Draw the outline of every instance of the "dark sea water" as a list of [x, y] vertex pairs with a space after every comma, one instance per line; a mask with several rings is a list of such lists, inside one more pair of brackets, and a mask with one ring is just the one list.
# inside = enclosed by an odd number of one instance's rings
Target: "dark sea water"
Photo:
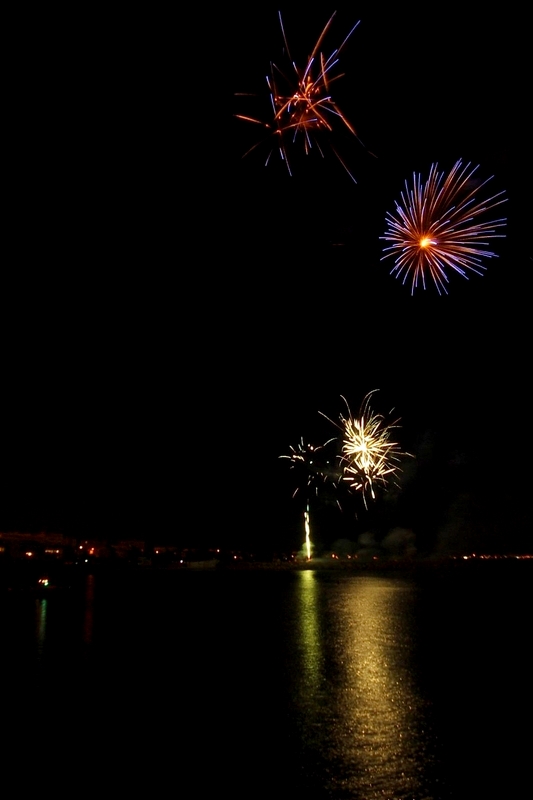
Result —
[[207, 798], [219, 791], [230, 797], [332, 798], [443, 800], [447, 798], [526, 798], [533, 790], [531, 714], [533, 571], [531, 562], [493, 562], [467, 566], [382, 572], [311, 569], [297, 571], [265, 570], [102, 571], [84, 574], [70, 586], [38, 596], [29, 591], [4, 592], [0, 596], [1, 683], [3, 698], [3, 759], [5, 780], [9, 774], [18, 795], [35, 789], [63, 796], [149, 791], [151, 797]]

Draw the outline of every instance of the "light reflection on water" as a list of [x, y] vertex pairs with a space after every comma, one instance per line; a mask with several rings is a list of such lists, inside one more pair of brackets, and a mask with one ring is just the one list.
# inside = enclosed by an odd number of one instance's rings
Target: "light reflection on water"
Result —
[[[332, 796], [363, 797], [367, 800], [386, 797], [426, 797], [425, 780], [433, 759], [426, 715], [426, 703], [417, 690], [411, 662], [412, 587], [397, 579], [366, 576], [326, 583], [321, 582], [316, 571], [299, 572], [301, 679], [295, 708], [300, 717], [300, 729], [309, 755], [313, 753], [320, 762], [327, 762], [328, 788]], [[320, 631], [319, 617], [325, 621], [326, 631]]]
[[38, 659], [41, 659], [43, 655], [44, 646], [46, 638], [46, 630], [47, 608], [48, 602], [46, 598], [40, 598], [35, 601], [36, 607], [36, 635], [37, 655]]
[[298, 597], [300, 604], [297, 629], [300, 637], [301, 663], [301, 685], [306, 695], [316, 697], [320, 690], [323, 679], [323, 650], [319, 624], [319, 614], [317, 600], [318, 587], [315, 581], [315, 571], [306, 570], [298, 574], [301, 585], [299, 588]]

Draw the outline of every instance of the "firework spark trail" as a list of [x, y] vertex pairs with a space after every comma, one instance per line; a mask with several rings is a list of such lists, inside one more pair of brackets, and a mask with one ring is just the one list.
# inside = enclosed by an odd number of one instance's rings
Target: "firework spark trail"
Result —
[[346, 399], [342, 397], [348, 409], [348, 417], [340, 416], [338, 424], [327, 417], [343, 434], [342, 452], [340, 458], [343, 475], [342, 479], [349, 483], [350, 488], [361, 493], [366, 508], [368, 508], [367, 497], [376, 498], [375, 487], [379, 486], [386, 488], [393, 477], [399, 470], [401, 456], [410, 454], [403, 453], [398, 442], [392, 440], [393, 430], [397, 429], [399, 420], [388, 423], [383, 415], [374, 412], [370, 407], [370, 400], [376, 389], [366, 395], [361, 405], [358, 418], [352, 414]]
[[464, 166], [459, 159], [446, 177], [444, 172], [438, 172], [438, 164], [432, 164], [427, 181], [423, 183], [420, 174], [414, 173], [412, 189], [405, 180], [405, 192], [401, 192], [401, 202], [396, 202], [396, 213], [387, 213], [386, 218], [388, 229], [382, 239], [391, 243], [384, 251], [381, 261], [391, 256], [395, 257], [395, 265], [390, 272], [405, 283], [410, 278], [412, 295], [420, 282], [425, 291], [427, 277], [432, 279], [439, 294], [448, 292], [446, 286], [449, 282], [448, 272], [455, 272], [468, 280], [468, 271], [481, 275], [486, 268], [482, 260], [498, 256], [487, 248], [489, 239], [506, 237], [496, 230], [505, 226], [506, 218], [484, 221], [482, 215], [505, 202], [503, 190], [483, 201], [476, 202], [476, 192], [487, 184], [493, 176], [487, 179], [473, 189], [468, 188], [479, 165], [471, 169], [470, 162]]
[[[289, 142], [293, 145], [301, 138], [305, 154], [309, 154], [315, 144], [322, 158], [325, 154], [317, 137], [333, 133], [333, 122], [339, 121], [357, 138], [356, 131], [332, 98], [329, 88], [332, 82], [342, 78], [343, 74], [331, 75], [339, 60], [339, 55], [360, 21], [354, 25], [339, 47], [326, 58], [320, 49], [337, 11], [333, 13], [321, 33], [309, 57], [303, 70], [293, 61], [280, 12], [278, 13], [285, 49], [294, 75], [290, 77], [274, 63], [271, 63], [270, 74], [266, 79], [274, 118], [268, 122], [245, 115], [235, 114], [237, 118], [261, 125], [277, 138], [277, 147], [290, 175], [292, 174], [287, 147]], [[357, 182], [345, 163], [333, 146], [333, 152], [351, 179]], [[259, 146], [262, 142], [257, 142], [245, 153], [243, 157]], [[273, 147], [267, 156], [265, 164], [269, 163]]]

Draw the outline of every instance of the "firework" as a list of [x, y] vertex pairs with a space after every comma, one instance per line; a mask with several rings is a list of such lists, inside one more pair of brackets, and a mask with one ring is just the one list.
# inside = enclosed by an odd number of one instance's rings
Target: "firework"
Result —
[[388, 228], [385, 235], [380, 238], [391, 244], [383, 249], [384, 255], [381, 260], [393, 256], [396, 264], [390, 272], [405, 283], [411, 280], [411, 295], [420, 284], [426, 290], [426, 280], [433, 280], [439, 294], [446, 293], [450, 273], [457, 273], [468, 280], [469, 273], [482, 274], [486, 268], [482, 261], [497, 256], [488, 249], [489, 239], [505, 237], [498, 230], [505, 226], [506, 218], [486, 221], [486, 212], [505, 202], [502, 191], [480, 202], [476, 202], [476, 192], [487, 184], [493, 176], [480, 183], [473, 178], [478, 166], [471, 168], [470, 162], [464, 166], [459, 159], [447, 176], [438, 170], [438, 164], [432, 164], [427, 181], [423, 182], [420, 175], [414, 172], [412, 188], [405, 181], [405, 190], [401, 195], [401, 202], [396, 202], [396, 212], [385, 215]]
[[[286, 54], [290, 63], [285, 71], [271, 62], [270, 73], [266, 78], [273, 116], [267, 122], [254, 117], [236, 114], [236, 118], [259, 124], [268, 131], [268, 138], [274, 136], [274, 144], [266, 160], [267, 165], [272, 152], [276, 145], [290, 175], [291, 171], [288, 148], [301, 143], [305, 154], [309, 154], [314, 147], [324, 156], [321, 141], [325, 135], [332, 133], [335, 125], [341, 125], [357, 138], [356, 131], [333, 99], [330, 90], [332, 83], [344, 76], [335, 72], [341, 51], [359, 23], [355, 24], [339, 47], [326, 57], [321, 50], [323, 40], [330, 27], [336, 12], [328, 20], [303, 68], [298, 67], [292, 59], [280, 11], [278, 13]], [[350, 177], [356, 182], [341, 156], [330, 142], [331, 149]], [[244, 154], [245, 156], [258, 146], [258, 142]]]
[[332, 422], [343, 434], [340, 462], [342, 470], [342, 480], [347, 482], [350, 488], [361, 493], [366, 507], [368, 498], [376, 499], [375, 490], [377, 486], [386, 488], [399, 470], [401, 456], [410, 454], [402, 452], [399, 443], [393, 440], [393, 431], [399, 427], [399, 419], [389, 424], [383, 415], [374, 412], [370, 407], [370, 399], [376, 389], [366, 395], [362, 403], [357, 418], [352, 414], [347, 401], [343, 398], [348, 410], [348, 416], [340, 415], [339, 423]]
[[330, 462], [324, 458], [325, 454], [321, 452], [334, 438], [329, 440], [321, 445], [304, 444], [303, 437], [300, 442], [296, 447], [290, 446], [290, 454], [280, 456], [280, 458], [288, 458], [291, 462], [291, 469], [295, 470], [298, 477], [297, 485], [292, 497], [295, 497], [300, 489], [304, 486], [308, 493], [313, 492], [318, 496], [318, 486], [328, 480], [331, 474]]

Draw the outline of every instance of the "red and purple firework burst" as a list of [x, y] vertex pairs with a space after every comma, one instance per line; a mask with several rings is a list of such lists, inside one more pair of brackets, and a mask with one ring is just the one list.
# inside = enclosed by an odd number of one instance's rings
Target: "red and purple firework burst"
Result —
[[503, 190], [485, 200], [476, 201], [476, 192], [487, 184], [493, 176], [480, 183], [473, 178], [477, 168], [458, 160], [448, 175], [438, 171], [438, 164], [432, 164], [427, 181], [423, 182], [420, 175], [414, 174], [412, 188], [405, 181], [405, 190], [401, 195], [401, 202], [396, 202], [396, 212], [386, 214], [388, 229], [382, 239], [389, 243], [381, 260], [392, 256], [396, 261], [391, 273], [404, 282], [411, 281], [411, 295], [420, 284], [426, 290], [426, 280], [432, 279], [440, 295], [447, 292], [450, 271], [468, 279], [469, 273], [482, 274], [486, 268], [482, 260], [497, 256], [488, 249], [488, 240], [505, 236], [497, 230], [505, 226], [506, 218], [487, 220], [486, 213], [506, 201]]

